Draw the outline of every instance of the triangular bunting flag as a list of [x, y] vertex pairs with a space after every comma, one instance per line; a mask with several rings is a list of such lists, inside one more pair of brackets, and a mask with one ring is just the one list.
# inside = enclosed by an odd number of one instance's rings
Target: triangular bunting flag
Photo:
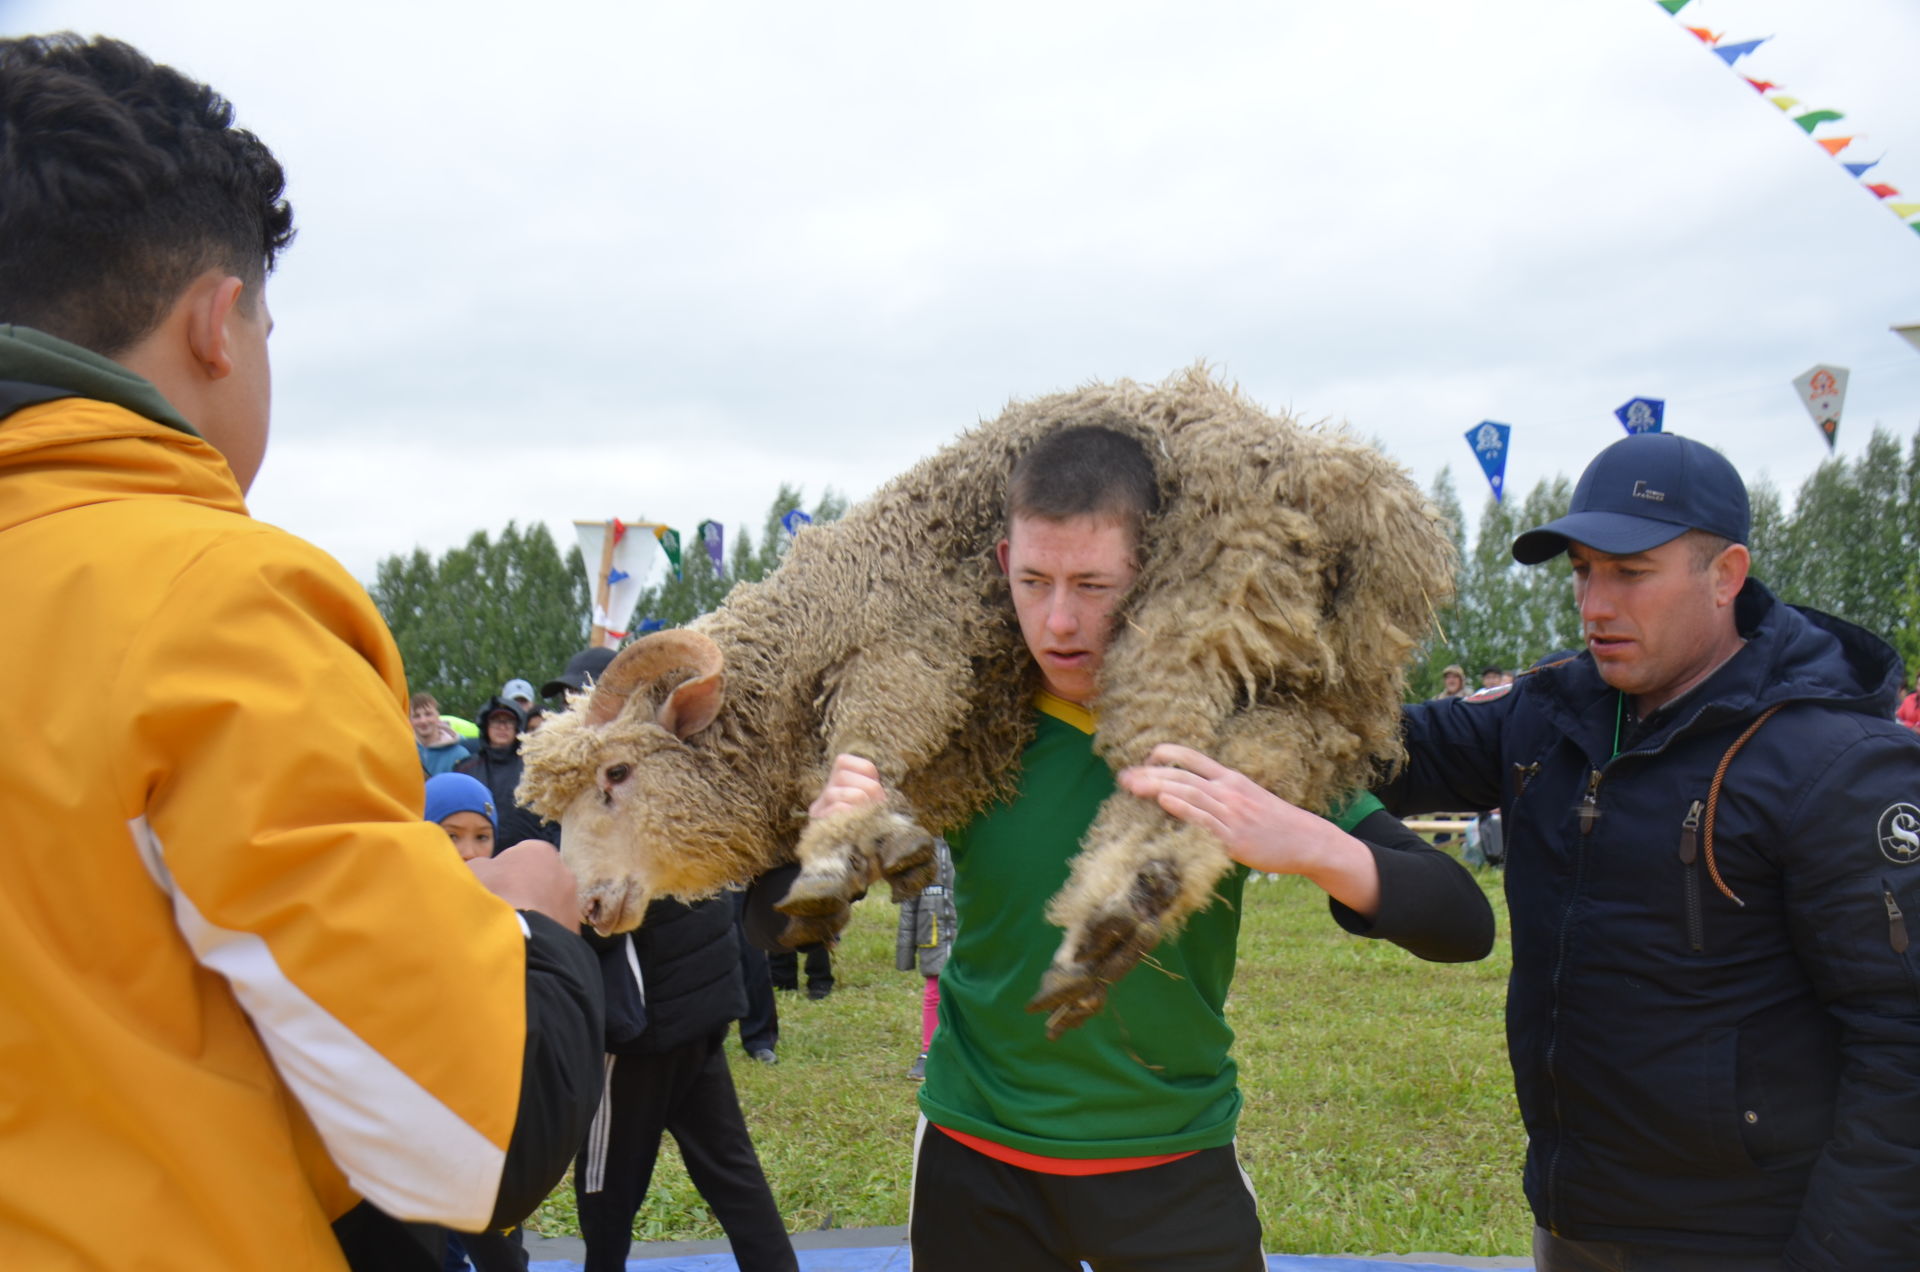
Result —
[[1691, 0], [1655, 0], [1659, 5], [1671, 15], [1675, 15], [1688, 4]]
[[1714, 48], [1714, 52], [1730, 67], [1740, 58], [1749, 54], [1772, 37], [1763, 37], [1759, 39], [1750, 40], [1728, 45], [1720, 45]]
[[1864, 163], [1842, 163], [1844, 167], [1856, 178], [1864, 176], [1867, 171], [1876, 166], [1880, 161], [1876, 160]]
[[1904, 220], [1909, 218], [1920, 212], [1920, 202], [1913, 203], [1893, 203], [1888, 205], [1891, 211], [1897, 216]]
[[1769, 101], [1782, 111], [1786, 111], [1800, 104], [1798, 99], [1788, 95], [1781, 94], [1767, 98]]
[[1502, 500], [1511, 429], [1511, 425], [1490, 421], [1485, 421], [1466, 431], [1465, 436], [1482, 467], [1497, 502]]
[[653, 526], [654, 534], [663, 552], [668, 559], [676, 579], [682, 578], [682, 559], [680, 535], [677, 531], [663, 524]]
[[710, 520], [700, 522], [696, 530], [696, 537], [706, 549], [710, 557], [715, 575], [719, 576], [724, 570], [724, 529], [722, 523]]
[[1711, 45], [1716, 45], [1722, 36], [1704, 27], [1688, 27], [1686, 29], [1704, 43]]
[[633, 534], [628, 531], [653, 529], [649, 523], [610, 518], [604, 521], [575, 521], [580, 548], [595, 581], [591, 622], [599, 631], [596, 641], [618, 643], [635, 608], [655, 550], [656, 538], [648, 533]]
[[1781, 86], [1769, 81], [1759, 80], [1742, 76], [1757, 92], [1764, 94]]
[[1664, 399], [1636, 397], [1616, 409], [1614, 413], [1628, 434], [1634, 434], [1663, 431]]
[[1901, 193], [1898, 189], [1886, 184], [1869, 184], [1865, 187], [1879, 198], [1886, 199]]
[[1834, 445], [1849, 378], [1848, 369], [1821, 364], [1814, 367], [1793, 380], [1793, 384], [1804, 405], [1814, 420], [1831, 451]]
[[1818, 124], [1835, 121], [1845, 118], [1843, 113], [1827, 109], [1811, 110], [1794, 117], [1794, 122], [1800, 126], [1810, 135]]
[[1844, 137], [1816, 138], [1816, 143], [1826, 150], [1831, 155], [1837, 155], [1849, 145], [1857, 137], [1851, 136]]

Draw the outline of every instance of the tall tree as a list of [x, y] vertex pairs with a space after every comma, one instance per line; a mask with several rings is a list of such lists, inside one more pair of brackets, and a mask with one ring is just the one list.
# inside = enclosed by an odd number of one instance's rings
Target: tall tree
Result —
[[1449, 661], [1465, 666], [1472, 686], [1481, 667], [1492, 665], [1514, 672], [1525, 668], [1546, 654], [1575, 646], [1580, 628], [1571, 593], [1570, 572], [1564, 556], [1540, 566], [1523, 566], [1512, 560], [1511, 545], [1518, 533], [1564, 515], [1571, 499], [1571, 483], [1563, 475], [1537, 483], [1519, 504], [1487, 498], [1472, 549], [1464, 555], [1457, 600], [1447, 623]]
[[[1418, 649], [1408, 672], [1406, 694], [1409, 701], [1418, 701], [1438, 695], [1443, 689], [1443, 669], [1458, 658], [1453, 643], [1460, 598], [1456, 596], [1445, 605], [1435, 602], [1432, 628]], [[1447, 525], [1448, 535], [1454, 549], [1456, 562], [1465, 560], [1466, 542], [1464, 516], [1448, 465], [1437, 474], [1429, 490], [1429, 498]], [[1456, 565], [1453, 577], [1446, 581], [1450, 587], [1458, 586], [1459, 571]]]
[[1901, 647], [1915, 644], [1911, 601], [1916, 561], [1920, 561], [1920, 437], [1917, 432], [1905, 458], [1894, 436], [1876, 428], [1858, 459], [1829, 458], [1804, 482], [1793, 509], [1757, 570], [1783, 600], [1820, 609], [1875, 631]]
[[520, 677], [537, 682], [557, 673], [586, 640], [588, 607], [585, 567], [576, 545], [563, 560], [544, 524], [534, 523], [523, 530], [511, 521], [496, 539], [481, 531], [435, 560], [422, 550], [381, 560], [371, 592], [400, 649], [412, 691], [432, 692], [449, 714], [471, 716], [509, 679]]

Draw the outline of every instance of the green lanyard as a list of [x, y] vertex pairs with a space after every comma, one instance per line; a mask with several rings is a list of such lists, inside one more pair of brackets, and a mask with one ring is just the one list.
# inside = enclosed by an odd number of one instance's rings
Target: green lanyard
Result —
[[1624, 692], [1617, 691], [1616, 725], [1613, 750], [1613, 757], [1616, 758], [1621, 752], [1621, 739], [1624, 714]]

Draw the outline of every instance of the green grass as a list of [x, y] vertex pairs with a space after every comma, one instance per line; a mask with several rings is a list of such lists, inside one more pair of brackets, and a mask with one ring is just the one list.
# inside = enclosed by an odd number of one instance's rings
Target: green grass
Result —
[[[1322, 893], [1299, 879], [1248, 882], [1238, 971], [1229, 1007], [1245, 1102], [1237, 1148], [1260, 1199], [1266, 1248], [1273, 1253], [1370, 1253], [1432, 1251], [1485, 1255], [1525, 1253], [1532, 1226], [1518, 1183], [1524, 1140], [1514, 1105], [1500, 1024], [1508, 956], [1498, 875], [1481, 875], [1501, 924], [1495, 954], [1478, 965], [1428, 965], [1387, 944], [1348, 937], [1331, 922]], [[872, 897], [861, 903], [835, 959], [836, 989], [824, 1003], [781, 993], [780, 1064], [768, 1067], [748, 1061], [730, 1039], [734, 1075], [754, 1140], [790, 1230], [905, 1224], [916, 1086], [904, 1074], [918, 1047], [921, 979], [891, 966], [896, 907]], [[640, 1240], [702, 1239], [723, 1236], [668, 1142], [634, 1231]], [[571, 1186], [563, 1182], [528, 1226], [549, 1235], [577, 1235]]]

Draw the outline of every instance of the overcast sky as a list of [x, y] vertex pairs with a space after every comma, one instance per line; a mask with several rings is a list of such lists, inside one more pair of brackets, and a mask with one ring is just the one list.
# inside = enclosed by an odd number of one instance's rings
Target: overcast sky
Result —
[[[1920, 239], [1651, 0], [1125, 4], [679, 3], [287, 3], [265, 0], [0, 0], [0, 30], [112, 33], [220, 88], [286, 165], [300, 236], [274, 278], [275, 437], [252, 509], [330, 550], [366, 580], [381, 557], [537, 518], [569, 542], [573, 517], [758, 524], [780, 481], [860, 496], [1005, 402], [1101, 379], [1155, 380], [1203, 358], [1266, 406], [1351, 423], [1427, 481], [1448, 464], [1471, 511], [1487, 491], [1462, 433], [1489, 417], [1515, 426], [1509, 491], [1579, 468], [1621, 432], [1611, 410], [1635, 394], [1668, 398], [1668, 430], [1700, 437], [1792, 492], [1826, 453], [1789, 382], [1819, 361], [1853, 370], [1838, 451], [1857, 455], [1876, 422], [1909, 439], [1920, 422], [1920, 355], [1888, 330], [1920, 319]], [[1907, 0], [1695, 0], [1680, 16], [1736, 39], [1775, 36], [1738, 68], [1849, 118], [1817, 135], [1860, 135], [1847, 154], [1920, 202], [1920, 7]]]

